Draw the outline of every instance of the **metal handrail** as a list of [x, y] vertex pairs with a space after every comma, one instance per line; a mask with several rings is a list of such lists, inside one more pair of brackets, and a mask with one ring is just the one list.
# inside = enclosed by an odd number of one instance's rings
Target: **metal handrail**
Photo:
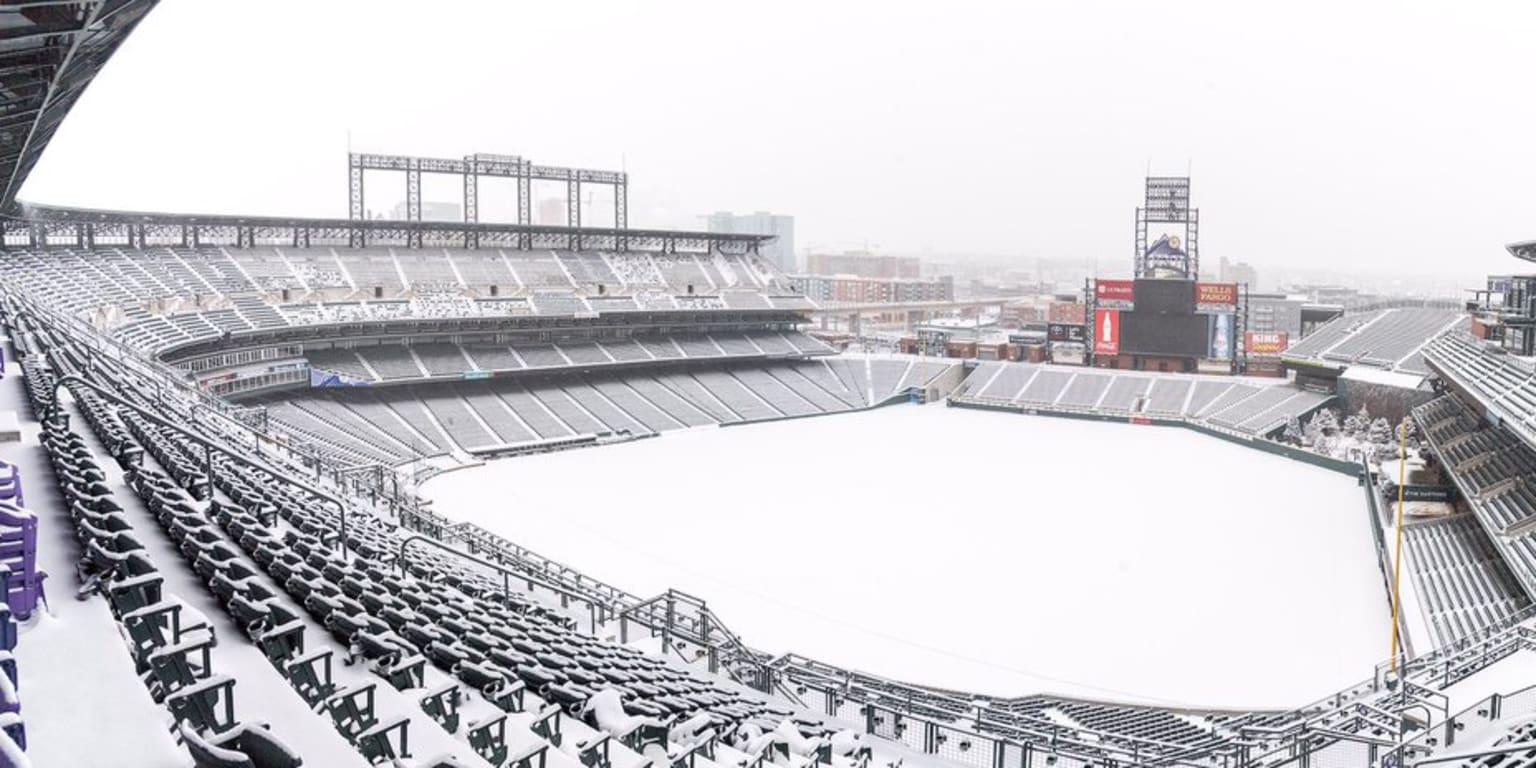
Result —
[[417, 533], [402, 539], [399, 548], [397, 562], [404, 574], [408, 562], [406, 555], [408, 546], [418, 542], [437, 548], [450, 554], [496, 571], [502, 575], [504, 593], [511, 598], [510, 579], [514, 577], [531, 585], [535, 584], [562, 596], [562, 607], [568, 606], [568, 600], [574, 600], [588, 604], [590, 627], [593, 635], [597, 632], [599, 608], [602, 608], [602, 620], [607, 621], [614, 607], [597, 602], [586, 596], [524, 573], [518, 572], [499, 564], [459, 550], [431, 536]]
[[126, 408], [161, 427], [172, 431], [202, 446], [209, 457], [210, 483], [214, 479], [211, 473], [211, 452], [215, 450], [237, 461], [277, 477], [282, 477], [285, 481], [337, 506], [340, 514], [340, 543], [343, 556], [348, 555], [347, 532], [348, 507], [340, 497], [297, 478], [285, 475], [283, 471], [256, 459], [245, 456], [227, 447], [165, 419], [152, 411], [129, 401], [99, 384], [89, 381], [79, 374], [71, 373], [54, 380], [47, 416], [50, 420], [59, 413], [60, 406], [58, 389], [68, 383], [78, 384], [121, 407]]
[[[589, 576], [573, 568], [509, 540], [473, 523], [472, 522], [445, 523], [457, 536], [477, 546], [482, 546], [526, 564], [528, 569], [547, 578], [569, 579], [568, 574], [574, 574], [574, 584], [565, 588], [580, 591], [588, 591], [591, 599], [605, 600], [621, 608], [639, 603], [642, 599], [633, 594]], [[448, 521], [446, 517], [436, 515], [443, 520]]]
[[[1455, 728], [1450, 724], [1458, 724], [1470, 715], [1477, 715], [1490, 722], [1498, 718], [1491, 714], [1497, 710], [1495, 703], [1513, 697], [1536, 692], [1536, 684], [1504, 694], [1494, 693], [1443, 719], [1442, 724], [1446, 727]], [[1435, 729], [1427, 728], [1412, 740], [1394, 745], [1394, 753], [1401, 764], [1406, 750], [1430, 749], [1425, 741], [1434, 737]], [[1460, 759], [1487, 754], [1496, 754], [1497, 750], [1486, 752], [1476, 752], [1456, 755], [1432, 757], [1414, 764], [1427, 765], [1454, 759]], [[1533, 742], [1527, 742], [1519, 747], [1528, 750], [1533, 747]], [[1485, 712], [1490, 715], [1478, 715]]]
[[1416, 768], [1453, 763], [1458, 766], [1471, 765], [1469, 761], [1475, 758], [1489, 757], [1517, 752], [1529, 752], [1536, 748], [1536, 741], [1527, 741], [1519, 743], [1490, 748], [1480, 749], [1443, 755], [1427, 757], [1412, 764], [1412, 768]]

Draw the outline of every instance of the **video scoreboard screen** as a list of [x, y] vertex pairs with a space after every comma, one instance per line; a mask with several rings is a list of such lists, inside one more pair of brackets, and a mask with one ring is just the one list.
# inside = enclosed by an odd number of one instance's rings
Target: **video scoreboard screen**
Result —
[[1209, 343], [1208, 332], [1208, 317], [1196, 314], [1167, 314], [1144, 311], [1141, 307], [1141, 296], [1138, 289], [1138, 310], [1121, 313], [1120, 348], [1122, 353], [1175, 356], [1198, 357], [1206, 355]]
[[1136, 313], [1149, 314], [1164, 314], [1189, 315], [1195, 313], [1196, 303], [1196, 283], [1191, 280], [1161, 279], [1136, 279], [1134, 290], [1134, 305]]

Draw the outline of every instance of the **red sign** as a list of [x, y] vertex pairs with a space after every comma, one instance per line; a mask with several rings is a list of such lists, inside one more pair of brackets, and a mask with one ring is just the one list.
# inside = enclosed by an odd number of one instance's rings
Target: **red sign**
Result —
[[227, 372], [214, 374], [198, 380], [198, 385], [204, 389], [213, 385], [234, 381], [237, 377], [237, 372], [231, 371]]
[[1207, 283], [1201, 282], [1196, 284], [1196, 306], [1213, 305], [1226, 305], [1235, 306], [1237, 302], [1237, 285], [1233, 283]]
[[1095, 283], [1095, 296], [1096, 304], [1100, 306], [1129, 309], [1134, 306], [1134, 281], [1117, 279], [1097, 279]]
[[1258, 355], [1277, 355], [1288, 348], [1288, 332], [1262, 332], [1250, 331], [1245, 333], [1245, 347], [1248, 353]]
[[1118, 310], [1108, 309], [1101, 309], [1095, 311], [1094, 326], [1094, 354], [1118, 355], [1119, 345], [1119, 333], [1120, 319]]

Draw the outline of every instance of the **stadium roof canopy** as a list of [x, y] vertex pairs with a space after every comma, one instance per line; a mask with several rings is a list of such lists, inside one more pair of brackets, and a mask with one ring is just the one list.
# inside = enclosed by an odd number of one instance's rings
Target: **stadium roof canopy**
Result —
[[1536, 262], [1536, 241], [1526, 241], [1522, 242], [1509, 244], [1505, 247], [1511, 254], [1517, 258], [1528, 261]]
[[17, 193], [70, 108], [135, 25], [157, 4], [159, 0], [14, 0], [0, 6], [0, 208], [10, 208]]

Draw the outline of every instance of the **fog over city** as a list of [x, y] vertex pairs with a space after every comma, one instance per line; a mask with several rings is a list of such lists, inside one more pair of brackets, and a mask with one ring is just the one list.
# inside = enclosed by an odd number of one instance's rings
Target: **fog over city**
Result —
[[[1134, 209], [1146, 174], [1190, 175], [1207, 257], [1245, 261], [1270, 270], [1318, 269], [1393, 275], [1443, 275], [1468, 284], [1509, 265], [1501, 244], [1536, 237], [1532, 81], [1528, 50], [1536, 9], [1527, 4], [1297, 3], [1275, 6], [1220, 3], [565, 2], [561, 3], [225, 2], [164, 1], [113, 59], [67, 120], [21, 195], [32, 202], [156, 210], [346, 216], [343, 153], [353, 150], [458, 157], [475, 152], [518, 154], [542, 163], [628, 170], [631, 226], [701, 228], [701, 216], [715, 210], [768, 211], [795, 216], [797, 250], [862, 248], [943, 260], [980, 255], [1012, 260], [1060, 259], [1122, 270], [1131, 259]], [[403, 193], [403, 181], [370, 186], [370, 210], [387, 211]], [[424, 197], [457, 201], [456, 177], [428, 178]], [[512, 219], [493, 199], [482, 219]]]

